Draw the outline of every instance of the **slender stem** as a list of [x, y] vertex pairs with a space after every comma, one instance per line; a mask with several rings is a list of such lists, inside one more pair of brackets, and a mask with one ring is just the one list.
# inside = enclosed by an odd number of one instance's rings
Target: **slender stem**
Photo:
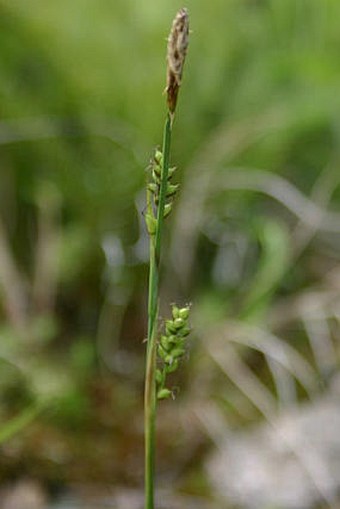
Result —
[[165, 124], [163, 136], [163, 161], [157, 213], [157, 222], [155, 235], [150, 235], [150, 259], [149, 282], [148, 309], [148, 336], [144, 404], [145, 426], [145, 509], [154, 509], [154, 473], [155, 451], [156, 397], [156, 381], [155, 377], [156, 369], [157, 329], [158, 312], [159, 280], [160, 261], [164, 219], [164, 213], [168, 180], [169, 160], [171, 140], [171, 130], [172, 124], [170, 114], [168, 114]]

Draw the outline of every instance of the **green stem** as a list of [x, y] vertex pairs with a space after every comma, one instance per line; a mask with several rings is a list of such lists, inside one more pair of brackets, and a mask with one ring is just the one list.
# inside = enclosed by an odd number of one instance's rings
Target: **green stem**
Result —
[[157, 223], [155, 235], [150, 235], [150, 259], [149, 282], [148, 309], [148, 337], [146, 367], [144, 405], [145, 427], [145, 509], [154, 509], [154, 479], [155, 445], [156, 403], [156, 378], [155, 380], [156, 366], [157, 330], [159, 287], [159, 276], [161, 249], [163, 233], [164, 215], [168, 178], [170, 148], [171, 142], [171, 131], [172, 123], [170, 115], [168, 114], [165, 124], [163, 136], [163, 161], [157, 213]]

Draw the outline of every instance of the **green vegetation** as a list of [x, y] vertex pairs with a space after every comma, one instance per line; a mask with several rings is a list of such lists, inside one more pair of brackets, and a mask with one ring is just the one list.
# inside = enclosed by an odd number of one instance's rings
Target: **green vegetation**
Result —
[[[201, 413], [207, 403], [214, 405], [231, 426], [238, 427], [271, 415], [287, 402], [299, 402], [326, 388], [338, 365], [339, 168], [340, 6], [338, 0], [187, 0], [193, 30], [184, 81], [178, 101], [171, 160], [177, 164], [176, 182], [182, 183], [162, 239], [161, 287], [152, 300], [152, 321], [147, 332], [147, 303], [148, 235], [143, 221], [149, 212], [145, 197], [145, 167], [152, 147], [158, 146], [161, 126], [168, 112], [162, 94], [165, 81], [165, 36], [174, 13], [183, 3], [132, 0], [59, 2], [4, 0], [0, 8], [0, 174], [0, 423], [10, 423], [11, 439], [3, 428], [0, 478], [4, 481], [31, 473], [50, 485], [94, 482], [141, 487], [144, 357], [143, 339], [158, 326], [157, 316], [168, 317], [170, 302], [194, 302], [190, 318], [195, 336], [186, 369], [176, 371], [174, 384], [182, 386], [174, 413], [168, 401], [159, 406], [159, 483], [166, 485], [172, 471], [176, 491], [200, 474], [206, 451], [211, 447]], [[168, 368], [165, 352], [159, 351], [159, 390], [172, 389], [171, 373], [161, 379]], [[236, 366], [249, 370], [259, 384], [244, 385], [232, 369]], [[177, 410], [189, 420], [175, 418]], [[221, 352], [231, 352], [227, 360]]]

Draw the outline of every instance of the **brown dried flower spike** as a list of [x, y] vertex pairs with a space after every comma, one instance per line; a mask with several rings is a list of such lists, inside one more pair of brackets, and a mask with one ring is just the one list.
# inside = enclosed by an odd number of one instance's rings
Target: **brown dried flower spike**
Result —
[[189, 38], [189, 18], [187, 8], [181, 8], [177, 14], [173, 22], [170, 34], [168, 39], [167, 52], [167, 83], [166, 88], [168, 108], [171, 114], [173, 114], [176, 108], [177, 98], [182, 76], [184, 63], [187, 51]]

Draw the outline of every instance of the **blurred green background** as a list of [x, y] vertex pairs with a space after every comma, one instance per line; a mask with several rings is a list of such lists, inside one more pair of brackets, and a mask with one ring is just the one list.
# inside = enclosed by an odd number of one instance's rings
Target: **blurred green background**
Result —
[[[143, 464], [142, 404], [146, 318], [148, 245], [143, 219], [146, 168], [154, 148], [160, 144], [165, 111], [164, 99], [166, 35], [180, 2], [148, 0], [61, 0], [57, 2], [4, 0], [0, 4], [0, 400], [1, 483], [28, 476], [36, 478], [51, 492], [71, 485], [142, 486]], [[268, 370], [266, 351], [236, 339], [239, 334], [273, 334], [296, 352], [311, 369], [315, 393], [322, 392], [337, 368], [338, 346], [340, 232], [339, 151], [340, 123], [340, 3], [336, 0], [187, 0], [192, 32], [174, 129], [172, 163], [178, 165], [181, 192], [168, 228], [162, 278], [163, 302], [193, 303], [193, 333], [189, 357], [173, 384], [182, 386], [176, 402], [161, 403], [159, 422], [159, 482], [174, 482], [175, 490], [209, 497], [213, 494], [202, 465], [212, 445], [197, 409], [212, 401], [235, 430], [262, 418], [261, 404], [218, 368], [211, 330], [235, 331], [235, 349], [241, 363], [272, 396], [275, 406], [306, 400], [307, 392], [296, 371], [281, 386]], [[315, 320], [329, 327], [326, 341], [313, 333]]]

